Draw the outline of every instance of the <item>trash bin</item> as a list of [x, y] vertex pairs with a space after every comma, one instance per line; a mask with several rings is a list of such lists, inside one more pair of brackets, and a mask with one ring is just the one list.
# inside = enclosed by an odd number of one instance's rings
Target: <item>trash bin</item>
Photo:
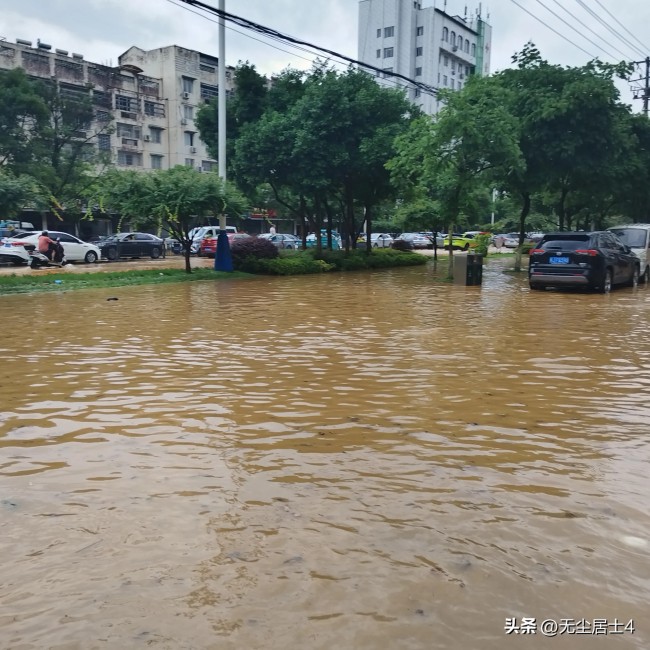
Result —
[[479, 254], [458, 254], [454, 256], [454, 283], [465, 286], [480, 286], [482, 283], [482, 276], [483, 256]]

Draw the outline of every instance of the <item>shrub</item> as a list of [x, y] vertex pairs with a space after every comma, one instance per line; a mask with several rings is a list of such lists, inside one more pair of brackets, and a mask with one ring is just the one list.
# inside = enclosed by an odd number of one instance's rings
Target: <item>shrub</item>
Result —
[[315, 259], [309, 255], [303, 255], [299, 254], [291, 257], [280, 257], [276, 259], [264, 260], [260, 260], [260, 265], [265, 268], [267, 273], [278, 275], [290, 275], [309, 274], [325, 272], [332, 270], [334, 266], [320, 259]]
[[255, 266], [255, 260], [268, 259], [273, 259], [279, 256], [278, 250], [274, 244], [267, 239], [255, 237], [244, 239], [235, 240], [231, 246], [231, 252], [233, 261], [233, 265], [236, 270], [246, 270], [253, 273], [256, 272], [245, 267]]
[[488, 255], [488, 250], [491, 238], [491, 234], [479, 234], [475, 236], [476, 245], [472, 252], [479, 254], [484, 256], [484, 257]]

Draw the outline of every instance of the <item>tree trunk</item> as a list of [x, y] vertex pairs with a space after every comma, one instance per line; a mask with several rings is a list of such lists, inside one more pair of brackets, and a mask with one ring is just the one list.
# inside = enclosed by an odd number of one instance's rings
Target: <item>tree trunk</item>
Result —
[[371, 206], [368, 204], [366, 204], [365, 209], [366, 235], [366, 253], [371, 255], [372, 249], [372, 243], [371, 239], [372, 231], [372, 217]]
[[321, 234], [322, 226], [322, 214], [320, 202], [318, 196], [315, 196], [314, 199], [315, 223], [316, 241], [316, 257], [319, 258], [322, 256], [322, 238]]
[[447, 280], [453, 280], [453, 238], [454, 224], [455, 223], [451, 222], [448, 227], [449, 247], [449, 254], [447, 276]]
[[331, 251], [333, 247], [332, 240], [332, 231], [333, 217], [332, 213], [331, 208], [327, 199], [324, 199], [323, 203], [325, 211], [327, 218], [327, 249]]
[[524, 192], [522, 195], [523, 201], [519, 221], [519, 243], [516, 254], [515, 261], [515, 271], [521, 271], [522, 261], [522, 248], [525, 236], [525, 225], [527, 217], [530, 211], [531, 203], [531, 198], [530, 193]]
[[346, 229], [347, 234], [346, 239], [346, 252], [349, 252], [351, 244], [353, 249], [356, 249], [356, 239], [355, 235], [356, 231], [354, 215], [354, 198], [353, 193], [347, 186], [345, 191]]
[[185, 268], [186, 273], [191, 274], [192, 272], [190, 260], [190, 246], [189, 244], [185, 246], [184, 246]]
[[565, 203], [568, 191], [564, 186], [561, 191], [560, 198], [557, 205], [557, 209], [559, 221], [559, 231], [565, 231], [566, 215], [566, 210]]

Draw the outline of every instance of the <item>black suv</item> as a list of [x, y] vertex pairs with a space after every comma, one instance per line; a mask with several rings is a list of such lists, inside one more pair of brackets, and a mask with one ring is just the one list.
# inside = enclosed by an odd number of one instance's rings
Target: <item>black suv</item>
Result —
[[599, 231], [597, 232], [561, 232], [545, 234], [542, 239], [530, 253], [529, 276], [530, 289], [542, 290], [548, 287], [585, 287], [598, 290], [603, 293], [608, 293], [613, 285], [637, 286], [639, 278], [640, 259], [611, 232]]

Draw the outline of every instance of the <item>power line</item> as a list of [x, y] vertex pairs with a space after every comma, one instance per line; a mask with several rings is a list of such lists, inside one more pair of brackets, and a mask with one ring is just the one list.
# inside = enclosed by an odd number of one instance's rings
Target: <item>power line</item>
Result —
[[[558, 6], [571, 16], [577, 24], [582, 24], [582, 26], [588, 30], [598, 38], [602, 40], [605, 44], [621, 54], [625, 60], [627, 60], [636, 57], [631, 57], [609, 42], [590, 27], [584, 23], [564, 6], [559, 0], [553, 0]], [[579, 32], [581, 36], [582, 36], [598, 47], [596, 43], [592, 41]], [[609, 55], [604, 48], [600, 47], [601, 50]], [[570, 24], [563, 20], [563, 22], [574, 29]], [[553, 12], [555, 16], [558, 15]]]
[[549, 25], [544, 21], [518, 3], [516, 0], [511, 0], [513, 3], [528, 14], [564, 40], [570, 43], [593, 59], [599, 58], [586, 50], [572, 41]]
[[647, 52], [649, 48], [645, 45], [620, 22], [599, 0], [595, 0], [600, 7], [616, 22], [631, 36], [636, 40], [643, 49], [643, 50]]
[[600, 16], [581, 0], [575, 0], [579, 5], [592, 16], [602, 25], [615, 36], [620, 39], [631, 47], [634, 51], [639, 52], [643, 56], [642, 52], [638, 47], [634, 45], [606, 22]]
[[[290, 46], [310, 54], [316, 57], [311, 59], [278, 47], [272, 44], [235, 29], [227, 25], [226, 28], [233, 32], [265, 45], [295, 57], [300, 58], [313, 64], [315, 63], [318, 53], [307, 49], [298, 45], [293, 45], [289, 43]], [[211, 18], [202, 13], [193, 10], [189, 7], [179, 4], [173, 0], [166, 0], [172, 4], [212, 23], [218, 24], [218, 21]], [[406, 85], [397, 80], [389, 79], [384, 79], [385, 82], [396, 88], [404, 89]], [[425, 94], [429, 94], [435, 97], [438, 93], [427, 93], [425, 90]], [[279, 38], [269, 37], [268, 38], [282, 42]], [[383, 71], [388, 75], [388, 71]]]
[[291, 45], [299, 45], [308, 47], [342, 60], [348, 63], [373, 71], [384, 78], [389, 77], [402, 80], [425, 93], [437, 96], [438, 88], [422, 83], [396, 72], [382, 69], [320, 46], [301, 40], [228, 12], [217, 9], [197, 0], [179, 0], [179, 1], [230, 21], [242, 27], [271, 38], [275, 38]]
[[[233, 32], [255, 41], [263, 44], [295, 57], [300, 58], [306, 61], [313, 63], [313, 59], [309, 59], [300, 55], [278, 47], [273, 45], [272, 44], [235, 29], [227, 25], [226, 28]], [[191, 8], [178, 4], [172, 0], [166, 0], [171, 4], [185, 10], [213, 23], [218, 24], [217, 20], [212, 19], [205, 15], [191, 9]], [[306, 49], [304, 51], [309, 52]]]

